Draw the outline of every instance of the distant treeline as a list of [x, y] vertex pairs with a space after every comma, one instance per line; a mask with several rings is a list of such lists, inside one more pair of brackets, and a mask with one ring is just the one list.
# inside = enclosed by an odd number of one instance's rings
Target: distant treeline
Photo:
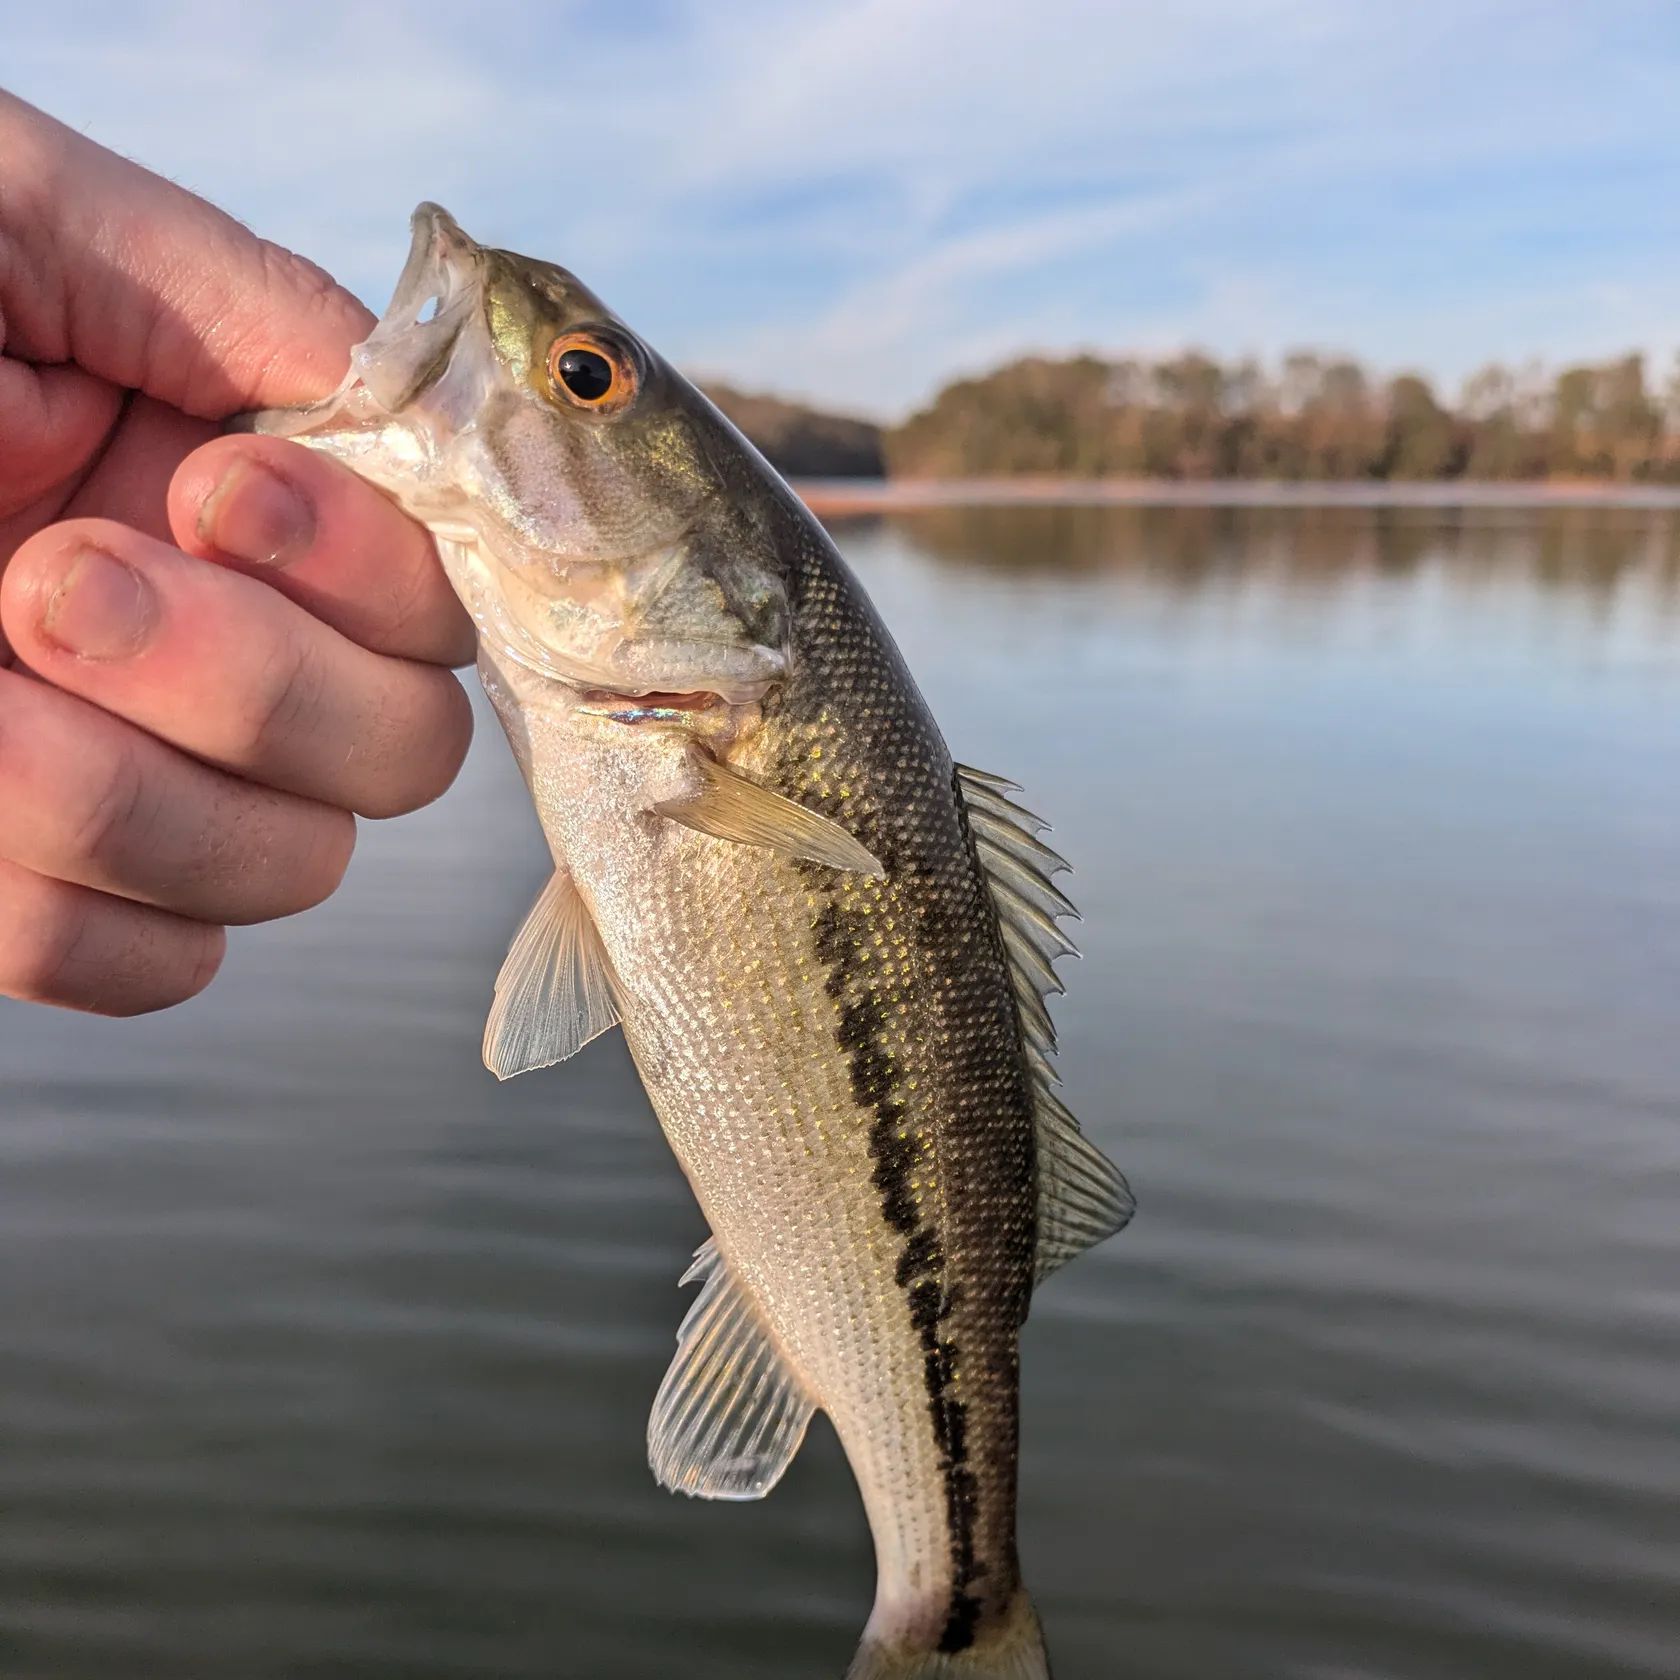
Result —
[[882, 429], [872, 422], [824, 413], [800, 404], [770, 396], [747, 394], [722, 383], [706, 382], [704, 391], [780, 472], [789, 477], [883, 477]]
[[1631, 481], [1680, 482], [1680, 373], [1661, 391], [1652, 390], [1641, 354], [1546, 374], [1533, 365], [1515, 370], [1492, 364], [1467, 381], [1456, 405], [1444, 405], [1427, 380], [1411, 373], [1380, 381], [1352, 360], [1304, 352], [1290, 355], [1273, 371], [1252, 360], [1226, 364], [1193, 352], [1162, 360], [1028, 357], [978, 378], [955, 381], [900, 426], [884, 429], [714, 387], [711, 394], [781, 469], [795, 475], [933, 477], [1023, 475], [1316, 480], [1592, 478]]
[[1552, 375], [1492, 365], [1468, 380], [1457, 407], [1444, 406], [1427, 380], [1411, 373], [1379, 382], [1356, 362], [1309, 353], [1291, 354], [1274, 374], [1251, 360], [1228, 365], [1193, 352], [1162, 361], [1030, 358], [944, 388], [929, 406], [883, 437], [889, 472], [912, 477], [1027, 474], [1302, 480], [1585, 477], [1621, 480], [1680, 480], [1680, 389], [1654, 395], [1640, 354]]

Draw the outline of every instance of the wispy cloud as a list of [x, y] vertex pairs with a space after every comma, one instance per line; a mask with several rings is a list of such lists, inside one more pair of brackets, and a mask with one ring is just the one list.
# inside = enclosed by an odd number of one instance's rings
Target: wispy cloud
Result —
[[315, 256], [377, 304], [400, 265], [410, 204], [439, 197], [479, 235], [569, 262], [675, 358], [750, 382], [891, 413], [950, 373], [1026, 347], [1204, 345], [1230, 354], [1325, 342], [1455, 378], [1484, 355], [1584, 355], [1680, 340], [1680, 217], [1675, 214], [1680, 36], [1670, 6], [1625, 0], [1422, 0], [1406, 8], [1327, 0], [814, 0], [793, 8], [770, 0], [429, 3], [65, 4], [0, 0], [8, 86], [217, 199], [258, 228]]

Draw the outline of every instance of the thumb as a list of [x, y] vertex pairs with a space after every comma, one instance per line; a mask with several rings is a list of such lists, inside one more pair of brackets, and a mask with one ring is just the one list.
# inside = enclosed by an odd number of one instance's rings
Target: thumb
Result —
[[258, 237], [211, 204], [98, 145], [12, 96], [0, 94], [0, 308], [8, 355], [33, 363], [74, 363], [113, 385], [138, 390], [187, 413], [214, 420], [245, 408], [293, 403], [323, 395], [340, 381], [351, 345], [366, 336], [373, 316], [320, 269]]

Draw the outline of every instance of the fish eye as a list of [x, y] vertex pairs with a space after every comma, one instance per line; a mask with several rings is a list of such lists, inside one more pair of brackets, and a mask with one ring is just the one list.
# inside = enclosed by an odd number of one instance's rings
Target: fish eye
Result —
[[559, 358], [557, 369], [560, 380], [579, 401], [597, 402], [608, 395], [612, 388], [614, 375], [612, 364], [597, 352], [584, 349], [570, 349]]
[[558, 338], [549, 350], [547, 366], [556, 395], [574, 406], [595, 412], [614, 411], [623, 407], [636, 392], [636, 372], [626, 356], [615, 346], [589, 333], [570, 333]]

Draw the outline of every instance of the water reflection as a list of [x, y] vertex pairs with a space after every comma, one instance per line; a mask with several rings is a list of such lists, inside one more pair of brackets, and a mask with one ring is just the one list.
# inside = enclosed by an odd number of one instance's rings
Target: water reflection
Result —
[[[1680, 1652], [1680, 664], [1674, 527], [1667, 515], [1028, 508], [851, 524], [841, 535], [961, 758], [1021, 780], [1071, 862], [1084, 954], [1056, 1008], [1068, 1101], [1140, 1192], [1134, 1227], [1046, 1284], [1024, 1341], [1023, 1557], [1064, 1680], [1660, 1680]], [[684, 1304], [675, 1282], [704, 1228], [615, 1039], [555, 1070], [498, 1086], [477, 1065], [481, 1017], [507, 937], [549, 866], [516, 770], [487, 723], [454, 795], [416, 819], [368, 827], [345, 891], [319, 913], [236, 938], [226, 975], [199, 1005], [147, 1022], [103, 1023], [0, 1005], [0, 1663], [5, 1680], [556, 1680], [834, 1680], [869, 1606], [868, 1543], [852, 1482], [821, 1427], [770, 1501], [725, 1509], [666, 1497], [647, 1476], [642, 1427]]]
[[1405, 579], [1427, 566], [1448, 560], [1465, 582], [1518, 572], [1548, 586], [1606, 594], [1636, 572], [1666, 613], [1680, 600], [1680, 520], [1671, 514], [1632, 510], [1569, 508], [1524, 510], [1391, 508], [1049, 507], [935, 508], [931, 510], [839, 523], [840, 534], [859, 536], [890, 521], [919, 552], [943, 564], [1054, 579], [1132, 570], [1188, 593], [1234, 572], [1286, 586], [1322, 588], [1372, 573]]

